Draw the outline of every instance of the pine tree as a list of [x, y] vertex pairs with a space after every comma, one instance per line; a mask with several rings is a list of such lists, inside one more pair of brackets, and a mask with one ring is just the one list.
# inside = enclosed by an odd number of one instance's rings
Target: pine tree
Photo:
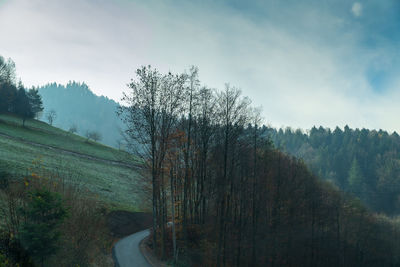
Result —
[[27, 204], [21, 212], [27, 219], [20, 232], [20, 236], [19, 237], [22, 244], [31, 257], [43, 266], [45, 259], [54, 254], [57, 250], [57, 244], [61, 234], [58, 228], [63, 221], [67, 214], [67, 211], [63, 204], [62, 200], [59, 194], [43, 190], [31, 193]]
[[34, 113], [31, 106], [30, 101], [22, 84], [19, 84], [17, 94], [13, 105], [14, 111], [15, 114], [20, 116], [21, 117], [23, 122], [23, 126], [25, 126], [25, 123], [26, 119], [32, 118], [34, 117]]
[[[356, 158], [354, 158], [348, 175], [348, 183], [350, 191], [354, 193], [362, 193], [364, 190], [364, 178], [360, 167]], [[360, 195], [362, 194], [357, 194]]]
[[16, 88], [13, 84], [5, 83], [1, 83], [1, 80], [0, 83], [0, 113], [3, 113], [12, 112], [13, 106], [14, 101], [17, 93], [17, 89]]
[[41, 97], [39, 94], [38, 90], [34, 88], [33, 88], [28, 91], [27, 96], [28, 97], [32, 112], [34, 117], [39, 117], [39, 116], [43, 110], [43, 105]]

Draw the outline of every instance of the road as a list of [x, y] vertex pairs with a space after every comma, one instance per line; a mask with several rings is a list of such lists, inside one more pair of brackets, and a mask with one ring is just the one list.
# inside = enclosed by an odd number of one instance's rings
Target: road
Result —
[[147, 261], [140, 251], [139, 246], [140, 242], [147, 236], [149, 235], [149, 230], [145, 230], [131, 235], [124, 238], [117, 242], [114, 247], [114, 257], [116, 267], [152, 267]]

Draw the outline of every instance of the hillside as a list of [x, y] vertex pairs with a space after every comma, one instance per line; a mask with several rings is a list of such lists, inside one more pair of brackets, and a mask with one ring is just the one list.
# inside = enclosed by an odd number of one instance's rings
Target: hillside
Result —
[[84, 136], [87, 131], [96, 131], [100, 133], [102, 137], [100, 142], [117, 148], [117, 141], [121, 139], [120, 130], [123, 126], [116, 114], [118, 105], [115, 101], [103, 96], [98, 96], [93, 93], [85, 83], [71, 82], [64, 86], [59, 84], [53, 83], [37, 88], [42, 97], [44, 108], [43, 114], [41, 120], [47, 122], [46, 115], [50, 110], [55, 110], [57, 115], [54, 125], [67, 131], [72, 125], [76, 125], [80, 135]]
[[64, 131], [37, 120], [27, 120], [25, 127], [21, 127], [21, 120], [13, 115], [0, 115], [0, 167], [19, 177], [33, 173], [57, 173], [61, 176], [69, 177], [78, 184], [99, 196], [105, 202], [113, 208], [126, 208], [132, 210], [140, 208], [139, 194], [133, 194], [135, 187], [136, 168], [132, 167], [134, 160], [129, 154], [112, 148]]
[[337, 127], [333, 131], [328, 128], [315, 127], [306, 133], [300, 130], [293, 130], [289, 128], [277, 130], [272, 128], [264, 128], [264, 133], [270, 137], [275, 146], [288, 153], [304, 160], [315, 175], [328, 180], [344, 191], [354, 194], [372, 209], [376, 211], [392, 215], [400, 214], [400, 136], [395, 132], [390, 134], [382, 130], [354, 129], [346, 126], [343, 130]]

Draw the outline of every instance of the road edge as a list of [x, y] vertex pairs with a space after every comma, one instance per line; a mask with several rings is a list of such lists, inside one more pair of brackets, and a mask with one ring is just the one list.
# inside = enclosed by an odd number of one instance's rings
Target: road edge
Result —
[[150, 237], [150, 234], [143, 239], [141, 240], [139, 244], [139, 248], [141, 253], [145, 258], [150, 265], [154, 267], [167, 267], [168, 265], [158, 260], [152, 252], [147, 246], [146, 243]]
[[116, 256], [115, 251], [115, 243], [114, 246], [112, 248], [112, 258], [114, 262], [114, 267], [120, 267], [120, 265]]

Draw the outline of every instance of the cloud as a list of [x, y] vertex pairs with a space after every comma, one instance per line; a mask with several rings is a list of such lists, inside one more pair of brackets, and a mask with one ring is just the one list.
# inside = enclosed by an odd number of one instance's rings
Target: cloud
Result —
[[[400, 95], [395, 90], [400, 84], [395, 78], [400, 60], [395, 44], [381, 36], [376, 40], [370, 40], [372, 24], [364, 26], [349, 13], [347, 1], [332, 5], [306, 5], [291, 1], [291, 9], [285, 6], [286, 1], [256, 1], [258, 6], [244, 5], [249, 8], [245, 12], [242, 6], [229, 6], [226, 1], [185, 1], [173, 0], [160, 1], [52, 0], [21, 0], [6, 2], [0, 9], [0, 36], [7, 36], [7, 41], [0, 42], [0, 53], [15, 60], [18, 72], [26, 85], [38, 85], [53, 81], [65, 83], [69, 80], [86, 81], [95, 93], [106, 95], [118, 101], [138, 66], [150, 64], [164, 71], [180, 72], [192, 65], [200, 67], [200, 79], [209, 86], [222, 89], [225, 82], [241, 87], [244, 94], [250, 97], [255, 105], [262, 105], [266, 122], [276, 126], [288, 125], [294, 127], [310, 128], [314, 125], [334, 127], [348, 124], [353, 127], [381, 128], [400, 131], [400, 126], [396, 114], [400, 114]], [[386, 87], [381, 90], [374, 90], [376, 85]], [[372, 42], [375, 48], [364, 45]], [[17, 15], [25, 19], [16, 20]]]
[[362, 3], [356, 2], [352, 5], [351, 11], [355, 17], [360, 17], [362, 14], [362, 8], [363, 8], [361, 4]]

